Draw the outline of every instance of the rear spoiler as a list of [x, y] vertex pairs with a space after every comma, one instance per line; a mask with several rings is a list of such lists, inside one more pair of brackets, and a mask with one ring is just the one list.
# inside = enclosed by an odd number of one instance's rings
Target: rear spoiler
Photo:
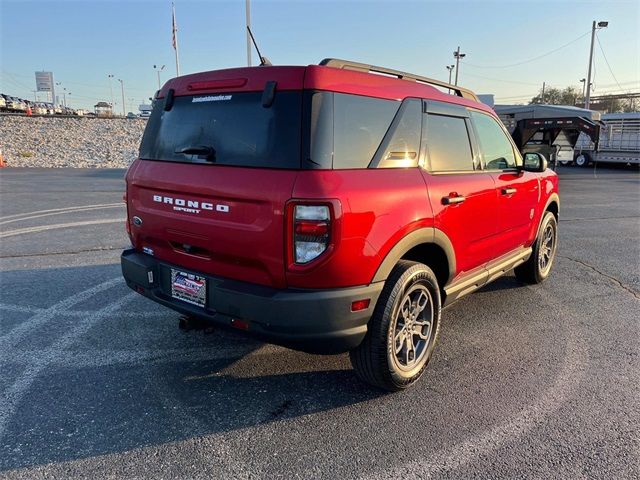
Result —
[[480, 102], [476, 94], [470, 90], [445, 82], [414, 74], [377, 66], [346, 60], [330, 58], [325, 58], [318, 65], [367, 73], [376, 73], [386, 75], [400, 79], [421, 83], [446, 89], [453, 92], [457, 96], [478, 102]]

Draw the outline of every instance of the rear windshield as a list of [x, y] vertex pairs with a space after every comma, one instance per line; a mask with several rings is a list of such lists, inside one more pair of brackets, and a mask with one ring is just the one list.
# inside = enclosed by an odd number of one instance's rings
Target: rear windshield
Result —
[[[210, 163], [236, 166], [278, 168], [300, 168], [300, 156], [302, 101], [302, 92], [276, 92], [274, 102], [268, 107], [262, 106], [262, 92], [196, 95], [175, 97], [173, 107], [168, 111], [164, 111], [164, 99], [158, 100], [149, 119], [140, 148], [140, 158], [144, 159], [194, 163]], [[198, 153], [179, 153], [191, 150]]]

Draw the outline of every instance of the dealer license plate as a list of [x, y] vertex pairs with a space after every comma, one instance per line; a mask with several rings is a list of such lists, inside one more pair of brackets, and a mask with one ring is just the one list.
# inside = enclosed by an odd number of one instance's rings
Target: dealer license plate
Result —
[[202, 307], [205, 307], [206, 293], [206, 281], [205, 277], [173, 269], [171, 269], [171, 296], [176, 299]]

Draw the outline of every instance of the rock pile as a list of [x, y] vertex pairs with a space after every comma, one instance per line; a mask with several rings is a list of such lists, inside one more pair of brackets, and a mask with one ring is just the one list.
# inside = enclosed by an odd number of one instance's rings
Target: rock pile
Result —
[[0, 119], [0, 147], [8, 167], [46, 167], [105, 168], [126, 168], [136, 156], [147, 119], [115, 119], [36, 117], [8, 116], [2, 115]]

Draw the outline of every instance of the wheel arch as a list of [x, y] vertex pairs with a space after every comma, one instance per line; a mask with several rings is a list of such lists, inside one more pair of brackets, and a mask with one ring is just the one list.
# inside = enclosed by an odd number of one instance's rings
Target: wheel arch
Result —
[[552, 193], [547, 200], [544, 211], [551, 211], [558, 221], [559, 218], [560, 208], [560, 201], [558, 193]]
[[445, 233], [438, 229], [430, 227], [426, 227], [413, 231], [398, 241], [385, 257], [375, 274], [372, 282], [385, 281], [396, 264], [402, 259], [417, 261], [428, 266], [433, 270], [442, 291], [455, 275], [456, 267], [455, 252], [450, 240]]

